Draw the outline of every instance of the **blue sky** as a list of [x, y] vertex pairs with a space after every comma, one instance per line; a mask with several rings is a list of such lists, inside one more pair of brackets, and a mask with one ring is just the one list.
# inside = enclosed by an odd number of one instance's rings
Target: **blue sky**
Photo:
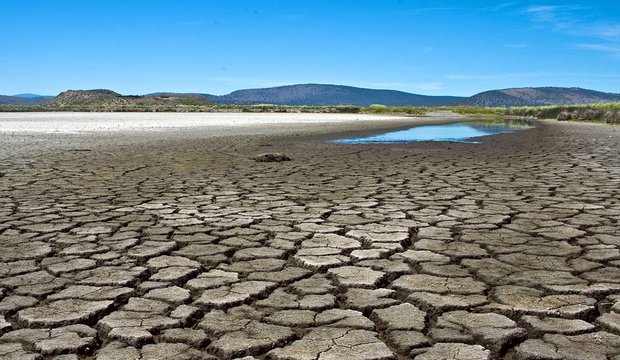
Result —
[[125, 0], [0, 0], [0, 94], [31, 92], [52, 95], [67, 89], [109, 88], [128, 95], [160, 91], [197, 92], [223, 94], [238, 89], [302, 83], [329, 83], [374, 88], [387, 88], [423, 94], [469, 95], [489, 89], [528, 86], [576, 86], [611, 92], [620, 92], [620, 5], [615, 1], [472, 1], [356, 0]]

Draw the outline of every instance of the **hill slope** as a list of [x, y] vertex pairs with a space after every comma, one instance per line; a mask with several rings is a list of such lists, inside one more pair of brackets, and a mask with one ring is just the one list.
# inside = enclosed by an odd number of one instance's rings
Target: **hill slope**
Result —
[[53, 96], [42, 95], [36, 94], [28, 93], [25, 93], [21, 94], [16, 94], [12, 95], [13, 97], [28, 98], [32, 99], [33, 98], [45, 98], [49, 99], [55, 97]]
[[475, 95], [462, 102], [463, 105], [486, 106], [494, 107], [509, 106], [529, 106], [552, 105], [575, 104], [589, 104], [594, 103], [620, 101], [620, 94], [607, 93], [578, 88], [546, 87], [531, 88], [511, 88], [507, 89], [486, 91]]
[[43, 103], [51, 98], [42, 96], [38, 97], [30, 97], [12, 96], [8, 96], [0, 95], [0, 105], [21, 105], [25, 106], [32, 105], [37, 105]]
[[367, 106], [374, 104], [381, 104], [389, 106], [429, 106], [452, 105], [462, 101], [463, 97], [441, 96], [429, 96], [413, 94], [394, 90], [379, 90], [337, 85], [309, 84], [301, 84], [268, 88], [239, 90], [223, 96], [205, 95], [214, 102], [224, 104], [263, 104], [323, 106], [344, 105]]
[[368, 106], [374, 104], [380, 104], [390, 106], [435, 106], [468, 105], [488, 107], [503, 107], [578, 104], [585, 104], [620, 101], [620, 94], [608, 93], [578, 88], [544, 87], [513, 88], [498, 90], [485, 91], [470, 97], [438, 96], [427, 96], [392, 90], [378, 90], [336, 85], [302, 84], [268, 88], [240, 90], [221, 96], [191, 93], [156, 93], [138, 96], [125, 96], [110, 90], [68, 90], [49, 100], [45, 97], [32, 97], [0, 96], [0, 105], [35, 105], [44, 103], [52, 106], [109, 106], [113, 105], [128, 106], [167, 105], [165, 106], [226, 104], [243, 105], [264, 104], [287, 105], [330, 106], [341, 105]]
[[122, 95], [110, 90], [99, 89], [97, 90], [70, 90], [63, 92], [46, 103], [53, 106], [69, 106], [73, 105], [82, 106], [128, 105], [210, 105], [211, 103], [208, 99], [201, 95], [177, 94], [163, 94], [144, 96], [128, 96]]

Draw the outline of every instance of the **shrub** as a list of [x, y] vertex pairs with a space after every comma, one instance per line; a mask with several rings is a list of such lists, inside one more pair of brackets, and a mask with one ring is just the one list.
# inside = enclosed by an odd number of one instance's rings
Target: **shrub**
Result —
[[561, 121], [565, 121], [570, 120], [573, 118], [573, 114], [567, 111], [563, 111], [557, 116], [557, 120]]

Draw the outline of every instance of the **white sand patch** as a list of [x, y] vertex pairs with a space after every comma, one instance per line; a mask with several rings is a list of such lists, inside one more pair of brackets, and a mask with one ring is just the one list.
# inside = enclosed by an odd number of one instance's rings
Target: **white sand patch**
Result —
[[168, 129], [189, 128], [264, 127], [289, 124], [312, 124], [350, 122], [412, 120], [411, 118], [392, 116], [356, 114], [324, 114], [302, 113], [81, 113], [61, 112], [53, 113], [0, 113], [0, 132], [9, 133], [48, 133], [69, 134], [103, 132], [134, 131], [160, 131]]

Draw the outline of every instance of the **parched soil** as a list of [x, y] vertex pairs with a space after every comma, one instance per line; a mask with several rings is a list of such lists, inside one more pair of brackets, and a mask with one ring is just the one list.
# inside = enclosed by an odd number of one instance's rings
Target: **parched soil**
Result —
[[[303, 124], [229, 132], [198, 127], [155, 132], [59, 134], [0, 134], [0, 358], [35, 359], [67, 354], [63, 359], [410, 359], [618, 359], [620, 352], [620, 127], [542, 121], [536, 129], [481, 139], [483, 144], [419, 143], [392, 145], [347, 145], [328, 142], [339, 137], [411, 125], [402, 119], [380, 122]], [[256, 162], [255, 155], [280, 152], [293, 160], [283, 162]]]

